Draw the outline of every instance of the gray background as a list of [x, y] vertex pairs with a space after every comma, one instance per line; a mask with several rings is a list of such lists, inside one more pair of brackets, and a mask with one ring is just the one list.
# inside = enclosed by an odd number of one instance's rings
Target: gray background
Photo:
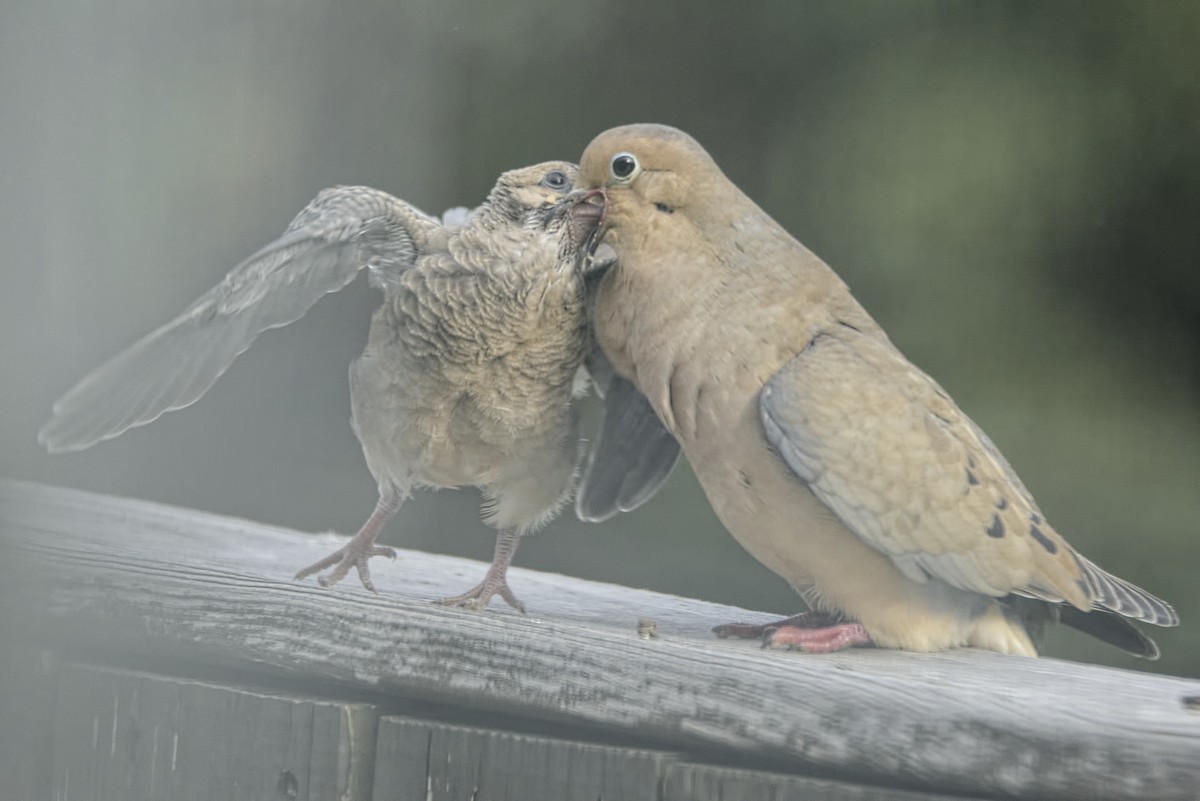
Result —
[[[87, 371], [177, 313], [242, 258], [275, 236], [319, 188], [361, 182], [390, 191], [429, 211], [478, 202], [501, 170], [552, 158], [575, 159], [593, 135], [615, 124], [651, 120], [680, 126], [702, 141], [733, 180], [839, 272], [907, 354], [942, 383], [1006, 452], [1061, 533], [1097, 562], [1176, 603], [1185, 626], [1156, 635], [1166, 656], [1151, 666], [1070, 635], [1055, 635], [1050, 654], [1200, 676], [1200, 592], [1197, 530], [1200, 517], [1200, 149], [1200, 5], [1187, 2], [772, 2], [664, 4], [446, 1], [216, 0], [194, 3], [7, 0], [0, 9], [0, 232], [5, 249], [0, 307], [0, 474], [204, 508], [311, 531], [353, 531], [370, 511], [376, 492], [348, 423], [347, 367], [361, 348], [376, 297], [362, 282], [321, 302], [303, 321], [263, 337], [198, 405], [78, 455], [46, 457], [33, 439], [53, 400]], [[791, 589], [748, 557], [720, 528], [686, 468], [649, 507], [603, 526], [584, 526], [565, 516], [522, 545], [517, 564], [783, 612], [800, 608]], [[489, 558], [492, 534], [480, 524], [474, 491], [423, 493], [402, 510], [386, 538], [397, 545]]]

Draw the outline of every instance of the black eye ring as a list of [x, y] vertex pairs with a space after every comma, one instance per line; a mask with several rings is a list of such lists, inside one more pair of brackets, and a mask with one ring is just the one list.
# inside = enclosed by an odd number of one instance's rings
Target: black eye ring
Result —
[[636, 158], [633, 154], [626, 152], [622, 152], [615, 155], [610, 162], [610, 171], [614, 179], [621, 182], [627, 182], [632, 180], [641, 169]]
[[569, 188], [569, 181], [567, 176], [562, 170], [553, 170], [546, 175], [541, 182], [543, 186], [555, 190], [561, 190]]

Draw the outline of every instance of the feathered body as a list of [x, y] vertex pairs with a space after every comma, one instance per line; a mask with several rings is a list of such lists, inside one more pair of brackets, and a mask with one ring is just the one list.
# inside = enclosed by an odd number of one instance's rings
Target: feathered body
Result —
[[965, 645], [1033, 656], [1043, 621], [1055, 617], [1140, 655], [1154, 657], [1158, 649], [1126, 619], [1171, 626], [1179, 621], [1169, 604], [1097, 567], [1072, 548], [1045, 519], [1032, 497], [999, 451], [938, 384], [904, 357], [828, 266], [789, 234], [732, 183], [694, 139], [667, 126], [635, 125], [610, 130], [593, 140], [581, 159], [582, 199], [599, 191], [605, 195], [603, 235], [618, 257], [598, 288], [595, 335], [618, 373], [627, 376], [649, 400], [664, 425], [678, 439], [719, 519], [752, 555], [791, 584], [821, 613], [819, 631], [788, 633], [796, 645], [818, 651], [865, 643], [924, 652]]
[[[524, 608], [507, 586], [506, 571], [521, 534], [550, 520], [571, 496], [581, 444], [578, 414], [571, 400], [585, 357], [607, 377], [599, 389], [612, 388], [600, 437], [604, 458], [591, 460], [580, 504], [596, 520], [644, 502], [666, 478], [678, 455], [678, 445], [661, 427], [644, 399], [604, 367], [589, 330], [584, 273], [576, 269], [581, 240], [565, 199], [578, 178], [575, 164], [550, 162], [504, 173], [482, 205], [470, 214], [455, 208], [441, 221], [384, 192], [361, 185], [324, 190], [300, 212], [282, 236], [240, 264], [175, 320], [151, 333], [88, 376], [59, 400], [39, 437], [52, 453], [82, 449], [197, 401], [261, 332], [297, 320], [324, 294], [342, 289], [365, 267], [386, 298], [372, 319], [367, 346], [350, 371], [353, 425], [380, 491], [375, 511], [345, 547], [296, 574], [298, 579], [332, 567], [319, 581], [328, 586], [355, 569], [366, 588], [373, 589], [367, 560], [395, 552], [374, 542], [389, 519], [416, 487], [479, 486], [486, 495], [485, 520], [500, 530], [491, 568], [479, 586], [446, 602], [479, 608], [499, 593], [513, 607]], [[640, 433], [633, 447], [620, 447], [626, 430]]]

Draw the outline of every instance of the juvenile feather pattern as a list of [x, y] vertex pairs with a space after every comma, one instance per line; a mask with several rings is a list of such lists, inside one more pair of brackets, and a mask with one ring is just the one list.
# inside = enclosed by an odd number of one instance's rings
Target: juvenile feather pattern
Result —
[[[550, 520], [572, 496], [581, 449], [579, 414], [572, 395], [586, 353], [594, 349], [585, 308], [586, 287], [565, 212], [578, 172], [573, 163], [549, 162], [503, 174], [483, 204], [475, 210], [455, 209], [439, 220], [386, 193], [365, 187], [338, 187], [322, 191], [276, 240], [238, 266], [175, 320], [153, 332], [83, 380], [54, 406], [54, 414], [39, 436], [51, 452], [78, 450], [196, 402], [261, 332], [299, 319], [323, 294], [343, 288], [365, 267], [385, 298], [373, 317], [365, 351], [350, 369], [353, 426], [380, 492], [375, 512], [346, 546], [296, 575], [300, 578], [332, 567], [321, 583], [334, 584], [354, 568], [367, 588], [374, 589], [366, 564], [371, 556], [395, 554], [374, 542], [401, 503], [418, 487], [478, 486], [485, 496], [484, 518], [499, 530], [494, 560], [483, 583], [449, 602], [481, 608], [497, 593], [515, 607], [524, 608], [507, 586], [506, 571], [520, 536]], [[611, 466], [617, 472], [633, 470], [648, 451], [607, 449], [630, 463]], [[637, 489], [640, 502], [652, 495], [666, 475], [654, 473]], [[633, 411], [648, 416], [647, 426], [661, 428], [644, 402]], [[677, 447], [668, 436], [647, 441], [656, 447]]]

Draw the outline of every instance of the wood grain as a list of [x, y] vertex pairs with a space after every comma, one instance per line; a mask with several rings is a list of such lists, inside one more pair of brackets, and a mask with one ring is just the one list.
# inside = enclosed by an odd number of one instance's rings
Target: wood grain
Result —
[[62, 665], [55, 704], [53, 798], [102, 801], [252, 799], [370, 801], [377, 718], [371, 706], [280, 694], [273, 694], [90, 665]]
[[[752, 643], [713, 640], [708, 627], [732, 620], [765, 621], [766, 615], [669, 596], [514, 568], [509, 581], [532, 610], [528, 618], [500, 608], [481, 613], [438, 607], [429, 600], [479, 578], [481, 563], [412, 552], [374, 570], [380, 593], [374, 596], [347, 581], [330, 591], [288, 580], [293, 571], [327, 552], [335, 540], [182, 509], [24, 483], [0, 484], [0, 557], [7, 571], [0, 592], [6, 637], [58, 648], [117, 651], [129, 658], [237, 669], [269, 681], [305, 682], [505, 717], [560, 726], [602, 738], [625, 737], [714, 761], [898, 787], [970, 795], [1076, 799], [1195, 799], [1200, 782], [1200, 715], [1185, 708], [1183, 698], [1200, 695], [1200, 682], [1042, 659], [1025, 659], [967, 650], [931, 655], [865, 650], [818, 656], [762, 651]], [[646, 641], [637, 637], [637, 620], [654, 617], [660, 637]]]
[[468, 798], [474, 801], [506, 801], [510, 799], [553, 799], [557, 801], [593, 801], [599, 798], [626, 801], [659, 801], [659, 783], [670, 767], [670, 755], [659, 752], [590, 744], [530, 735], [508, 733], [399, 717], [385, 717], [380, 721], [373, 801], [418, 798], [428, 801], [455, 801]]

